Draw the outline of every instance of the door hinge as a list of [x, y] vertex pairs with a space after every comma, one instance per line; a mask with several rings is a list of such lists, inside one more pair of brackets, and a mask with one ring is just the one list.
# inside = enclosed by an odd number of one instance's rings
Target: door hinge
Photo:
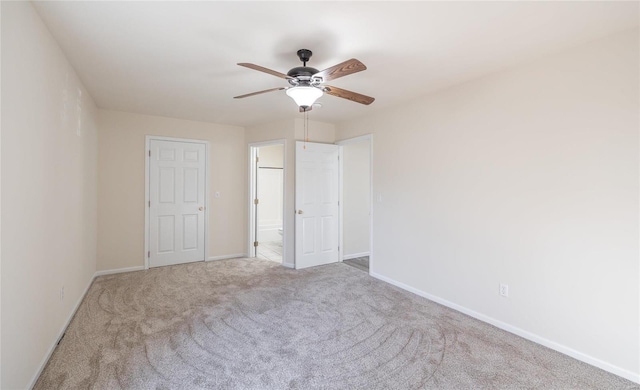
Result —
[[147, 254], [150, 259], [150, 251], [148, 251], [148, 254]]
[[258, 205], [259, 203], [259, 199], [254, 199], [254, 205]]
[[254, 241], [254, 245], [253, 243], [254, 247], [256, 247], [260, 244], [259, 243], [258, 241]]
[[256, 157], [256, 163], [260, 162], [259, 161], [259, 157], [257, 155]]
[[148, 155], [150, 158], [151, 154], [151, 150], [148, 151]]
[[150, 207], [151, 203], [149, 199], [148, 203], [148, 207]]

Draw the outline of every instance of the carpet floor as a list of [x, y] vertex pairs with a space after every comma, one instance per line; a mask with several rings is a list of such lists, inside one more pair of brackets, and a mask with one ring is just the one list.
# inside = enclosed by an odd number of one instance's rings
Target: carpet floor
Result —
[[639, 388], [633, 383], [392, 286], [344, 264], [335, 264], [298, 271], [287, 269], [271, 261], [252, 259], [234, 259], [157, 268], [96, 278], [61, 341], [35, 385], [35, 389], [84, 388], [101, 389], [461, 389], [499, 388], [510, 389], [620, 389]]

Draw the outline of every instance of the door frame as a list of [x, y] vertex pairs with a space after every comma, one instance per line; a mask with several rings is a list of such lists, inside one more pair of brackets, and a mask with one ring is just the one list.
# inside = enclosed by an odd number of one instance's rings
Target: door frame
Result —
[[287, 234], [289, 227], [286, 219], [287, 193], [286, 189], [287, 179], [287, 146], [286, 139], [277, 139], [275, 140], [248, 143], [248, 167], [249, 171], [248, 180], [248, 197], [247, 201], [248, 207], [248, 230], [247, 253], [248, 257], [256, 257], [256, 250], [252, 243], [256, 241], [255, 230], [255, 210], [253, 202], [256, 195], [256, 190], [255, 186], [257, 173], [255, 164], [256, 150], [261, 147], [279, 145], [283, 145], [283, 213], [282, 218], [283, 224], [282, 249], [283, 247], [282, 260], [282, 265], [287, 264], [286, 258], [287, 248]]
[[[373, 133], [338, 141], [334, 144], [343, 146], [347, 144], [369, 141], [369, 155], [370, 195], [369, 224], [369, 274], [374, 273], [374, 256], [373, 233], [373, 214], [374, 210], [373, 203], [374, 199], [373, 190]], [[340, 261], [342, 261], [343, 253], [344, 232], [343, 225], [343, 185], [342, 180], [344, 179], [343, 168], [343, 160], [341, 157], [340, 164], [340, 175], [341, 179], [340, 192], [340, 242], [341, 256]]]
[[169, 137], [149, 135], [145, 135], [145, 199], [143, 207], [145, 211], [144, 234], [144, 251], [143, 255], [144, 261], [144, 269], [149, 269], [149, 236], [150, 226], [149, 203], [150, 191], [149, 187], [150, 173], [150, 142], [153, 140], [203, 144], [205, 147], [205, 177], [204, 190], [205, 202], [204, 225], [204, 257], [203, 261], [207, 261], [209, 254], [209, 241], [208, 237], [209, 227], [209, 166], [209, 142], [205, 140]]

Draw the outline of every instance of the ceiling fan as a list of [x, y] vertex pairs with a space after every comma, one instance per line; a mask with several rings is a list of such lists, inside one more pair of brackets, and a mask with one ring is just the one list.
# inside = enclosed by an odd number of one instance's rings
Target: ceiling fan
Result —
[[238, 63], [238, 65], [273, 75], [287, 80], [290, 85], [288, 88], [283, 87], [273, 88], [233, 97], [237, 99], [244, 98], [273, 91], [286, 90], [286, 94], [293, 99], [300, 108], [300, 111], [309, 111], [316, 100], [325, 93], [334, 96], [350, 100], [359, 103], [367, 105], [371, 104], [375, 99], [371, 97], [343, 89], [323, 84], [326, 82], [361, 71], [366, 70], [366, 66], [357, 59], [351, 59], [321, 71], [306, 65], [312, 55], [311, 51], [307, 49], [302, 49], [297, 51], [297, 55], [304, 66], [292, 68], [285, 74], [250, 63]]

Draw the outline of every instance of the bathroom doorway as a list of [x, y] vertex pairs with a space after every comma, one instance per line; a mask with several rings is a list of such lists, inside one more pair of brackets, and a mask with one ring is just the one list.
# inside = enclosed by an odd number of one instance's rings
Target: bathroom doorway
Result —
[[284, 256], [284, 227], [283, 223], [284, 209], [284, 141], [275, 141], [270, 143], [264, 143], [250, 146], [252, 168], [251, 173], [251, 208], [250, 255], [254, 257], [275, 262], [282, 264]]

